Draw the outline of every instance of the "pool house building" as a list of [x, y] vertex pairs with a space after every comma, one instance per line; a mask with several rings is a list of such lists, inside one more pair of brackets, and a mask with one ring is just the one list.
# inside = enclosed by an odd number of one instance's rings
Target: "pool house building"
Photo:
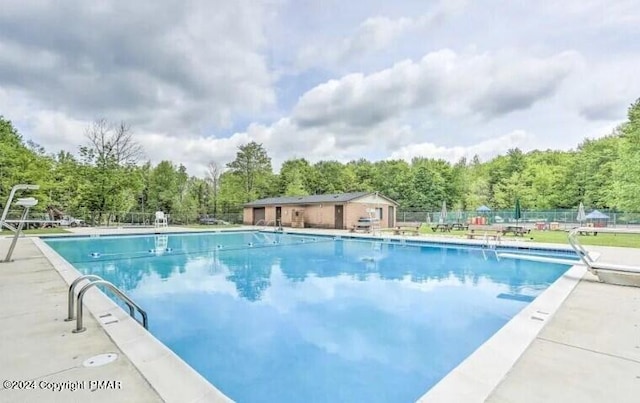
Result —
[[374, 217], [378, 219], [381, 229], [395, 226], [395, 216], [398, 203], [391, 199], [376, 192], [353, 192], [347, 193], [300, 196], [291, 196], [267, 198], [254, 201], [244, 205], [243, 222], [247, 225], [276, 225], [280, 222], [283, 227], [310, 228], [343, 229], [352, 228], [362, 217]]

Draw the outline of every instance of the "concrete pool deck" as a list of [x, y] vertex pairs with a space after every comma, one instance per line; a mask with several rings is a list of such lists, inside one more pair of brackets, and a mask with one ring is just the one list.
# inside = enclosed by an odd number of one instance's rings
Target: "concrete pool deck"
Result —
[[[0, 318], [0, 379], [4, 382], [0, 389], [0, 402], [55, 402], [82, 401], [101, 402], [124, 401], [159, 402], [163, 400], [101, 329], [98, 323], [91, 315], [85, 314], [86, 332], [72, 335], [75, 322], [65, 322], [67, 302], [67, 285], [37, 247], [28, 239], [20, 239], [15, 251], [13, 263], [0, 263]], [[93, 367], [82, 366], [84, 361], [94, 356], [107, 353], [118, 353], [118, 359], [108, 365]], [[112, 388], [100, 390], [91, 390], [98, 385], [90, 381], [116, 381]], [[0, 256], [4, 259], [10, 243], [9, 239], [0, 239]], [[67, 388], [79, 381], [84, 388], [72, 391]], [[69, 383], [63, 391], [53, 391], [46, 387], [65, 387], [65, 382]], [[23, 385], [10, 383], [24, 381]]]
[[[587, 272], [574, 290], [487, 400], [492, 403], [513, 402], [637, 402], [640, 395], [640, 288], [606, 284], [598, 282], [595, 276]], [[640, 250], [627, 248], [589, 247], [589, 251], [599, 252], [603, 261], [618, 263], [640, 262]]]
[[[85, 312], [85, 320], [88, 330], [81, 334], [70, 334], [76, 322], [64, 322], [66, 303], [66, 284], [47, 259], [30, 240], [21, 239], [15, 253], [16, 262], [0, 265], [0, 301], [4, 309], [0, 314], [4, 325], [0, 330], [0, 373], [2, 380], [54, 380], [58, 381], [103, 380], [121, 381], [122, 390], [111, 390], [51, 392], [47, 390], [0, 390], [0, 401], [61, 401], [80, 400], [96, 402], [117, 400], [162, 401], [155, 389], [124, 355], [96, 320]], [[636, 402], [640, 389], [640, 289], [599, 283], [588, 272], [579, 282], [502, 380], [486, 399], [467, 394], [465, 400], [451, 399], [447, 401], [532, 402], [565, 401], [596, 402]], [[640, 261], [640, 249], [599, 247], [591, 247], [587, 250], [602, 253], [602, 260], [627, 264]], [[115, 362], [102, 367], [84, 368], [81, 361], [94, 355], [116, 351], [121, 357]], [[153, 228], [132, 230], [111, 228], [91, 231], [84, 228], [74, 232], [83, 234], [140, 233], [154, 232]], [[0, 257], [4, 258], [10, 240], [0, 238]], [[324, 234], [347, 235], [346, 231], [316, 231]], [[556, 247], [563, 245], [526, 243], [531, 246]], [[218, 401], [213, 394], [198, 401]], [[410, 237], [416, 240], [444, 240], [425, 237]], [[182, 231], [182, 228], [170, 228], [169, 231]]]

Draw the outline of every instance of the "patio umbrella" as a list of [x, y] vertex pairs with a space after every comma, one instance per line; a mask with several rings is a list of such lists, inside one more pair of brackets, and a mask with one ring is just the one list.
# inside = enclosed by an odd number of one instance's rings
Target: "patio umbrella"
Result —
[[441, 212], [440, 214], [440, 218], [439, 222], [443, 225], [446, 221], [447, 213], [446, 201], [443, 201], [442, 206]]
[[584, 206], [582, 202], [580, 202], [576, 219], [577, 219], [578, 223], [581, 225], [582, 222], [585, 221], [586, 217]]
[[609, 218], [609, 216], [597, 210], [595, 210], [585, 216], [586, 220], [592, 220], [593, 226], [598, 227], [602, 227], [606, 226], [607, 221]]
[[518, 220], [522, 218], [520, 203], [518, 198], [517, 197], [515, 204], [514, 219], [515, 217], [516, 223], [517, 225], [518, 221]]
[[491, 210], [490, 208], [484, 205], [482, 205], [476, 209], [477, 212], [481, 212], [483, 213], [490, 212]]
[[599, 210], [595, 210], [584, 217], [587, 219], [608, 219], [609, 217], [609, 216], [605, 214], [598, 211]]

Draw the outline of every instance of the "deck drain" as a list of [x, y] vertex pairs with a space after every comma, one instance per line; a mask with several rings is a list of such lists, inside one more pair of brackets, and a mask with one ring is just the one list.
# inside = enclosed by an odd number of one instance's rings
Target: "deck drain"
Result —
[[101, 315], [98, 317], [102, 324], [105, 325], [118, 322], [118, 319], [114, 316], [109, 313]]
[[101, 354], [90, 358], [84, 361], [83, 364], [84, 367], [96, 367], [105, 365], [115, 361], [119, 356], [115, 353], [108, 353], [106, 354]]

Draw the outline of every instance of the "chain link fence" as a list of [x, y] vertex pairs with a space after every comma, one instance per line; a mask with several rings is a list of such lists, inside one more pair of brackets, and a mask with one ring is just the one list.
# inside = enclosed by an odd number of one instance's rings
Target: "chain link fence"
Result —
[[[549, 210], [543, 211], [521, 210], [522, 217], [516, 222], [525, 224], [529, 222], [532, 226], [543, 223], [547, 224], [556, 223], [561, 227], [584, 225], [592, 223], [598, 226], [627, 227], [634, 226], [640, 226], [640, 213], [619, 212], [612, 210], [597, 210], [607, 215], [608, 219], [589, 220], [579, 223], [577, 219], [577, 210]], [[448, 211], [443, 221], [448, 222], [474, 223], [480, 221], [488, 224], [501, 223], [515, 223], [514, 209], [508, 210], [496, 210], [487, 212], [465, 211]], [[398, 210], [396, 216], [396, 222], [419, 222], [432, 223], [441, 221], [441, 211], [408, 211]]]
[[[155, 212], [113, 212], [91, 211], [84, 209], [70, 210], [63, 212], [63, 220], [57, 220], [64, 226], [69, 226], [73, 227], [82, 226], [114, 226], [121, 227], [130, 226], [134, 227], [149, 226], [154, 226]], [[200, 214], [196, 212], [190, 213], [176, 213], [166, 214], [169, 225], [196, 225], [202, 223], [210, 224], [214, 222], [226, 222], [230, 224], [241, 224], [243, 220], [242, 213], [242, 209], [238, 211], [231, 211], [215, 214]], [[40, 227], [54, 221], [49, 213], [40, 211], [31, 211], [28, 218], [31, 222], [26, 225], [24, 229]], [[6, 220], [20, 220], [23, 210], [9, 210], [7, 215]], [[213, 220], [214, 217], [217, 221]]]
[[[529, 224], [533, 227], [542, 224], [558, 223], [560, 227], [565, 228], [592, 223], [597, 226], [630, 227], [640, 226], [640, 213], [621, 212], [605, 209], [599, 211], [607, 215], [609, 219], [589, 220], [581, 223], [577, 222], [577, 210], [564, 210], [559, 209], [543, 211], [521, 210], [522, 216], [517, 222], [524, 224]], [[155, 212], [110, 212], [90, 211], [86, 209], [64, 211], [65, 225], [78, 226], [154, 226]], [[515, 223], [513, 208], [508, 210], [496, 210], [484, 213], [473, 211], [448, 211], [443, 221], [451, 223], [474, 223], [480, 221], [488, 224], [505, 223]], [[178, 213], [167, 213], [169, 225], [198, 225], [204, 217], [212, 218], [232, 224], [242, 224], [243, 220], [242, 207], [215, 214], [200, 214], [196, 212]], [[436, 223], [441, 221], [441, 211], [416, 211], [398, 210], [396, 214], [396, 222], [403, 223]], [[29, 213], [29, 220], [40, 220], [44, 223], [52, 220], [47, 212], [34, 210]], [[11, 209], [8, 213], [6, 220], [18, 220], [22, 214], [22, 210]], [[31, 224], [30, 227], [37, 227], [37, 224]], [[587, 209], [587, 214], [592, 210]]]
[[[154, 226], [155, 212], [111, 212], [107, 213], [101, 212], [90, 212], [81, 216], [85, 216], [87, 225], [94, 226]], [[215, 218], [219, 222], [226, 222], [230, 224], [242, 224], [242, 211], [238, 212], [232, 212], [220, 213], [215, 215], [211, 214], [185, 213], [169, 213], [165, 214], [168, 220], [169, 225], [195, 225], [207, 222], [208, 223], [214, 222], [211, 219]], [[208, 220], [203, 219], [208, 218]]]

